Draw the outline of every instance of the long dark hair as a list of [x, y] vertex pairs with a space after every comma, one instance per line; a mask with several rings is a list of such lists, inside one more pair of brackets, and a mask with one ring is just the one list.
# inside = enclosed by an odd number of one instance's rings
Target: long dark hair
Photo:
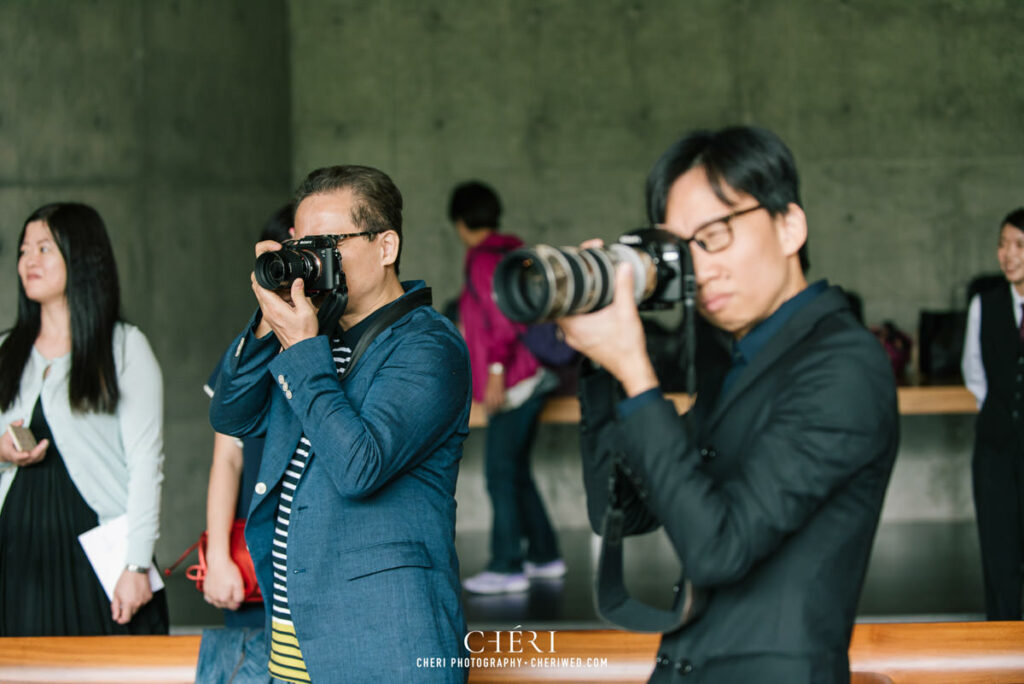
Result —
[[[120, 397], [113, 351], [113, 328], [120, 319], [120, 292], [115, 260], [103, 220], [93, 207], [78, 203], [52, 203], [39, 208], [25, 220], [18, 242], [19, 251], [29, 222], [43, 221], [49, 228], [67, 266], [66, 292], [71, 328], [71, 364], [69, 388], [69, 401], [73, 411], [113, 413]], [[0, 348], [0, 406], [5, 410], [11, 407], [18, 393], [22, 374], [41, 326], [41, 305], [29, 299], [19, 277], [18, 288], [18, 315], [14, 326]]]

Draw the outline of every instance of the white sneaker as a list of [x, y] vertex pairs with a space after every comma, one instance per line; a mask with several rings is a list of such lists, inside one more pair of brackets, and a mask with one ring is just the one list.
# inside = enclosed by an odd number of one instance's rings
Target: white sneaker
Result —
[[487, 571], [483, 571], [472, 577], [466, 579], [463, 583], [463, 588], [469, 592], [479, 594], [491, 594], [516, 593], [528, 591], [530, 584], [524, 573], [502, 573]]
[[556, 559], [546, 563], [536, 564], [526, 560], [523, 565], [525, 574], [527, 578], [547, 579], [552, 579], [564, 577], [567, 572], [567, 567], [565, 563], [562, 559]]

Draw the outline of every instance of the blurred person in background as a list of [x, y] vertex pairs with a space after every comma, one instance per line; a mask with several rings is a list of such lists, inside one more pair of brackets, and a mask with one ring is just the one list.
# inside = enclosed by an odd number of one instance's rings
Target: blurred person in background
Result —
[[490, 542], [490, 561], [484, 570], [462, 582], [468, 592], [483, 594], [527, 592], [530, 578], [558, 578], [566, 574], [566, 565], [560, 556], [556, 535], [530, 470], [530, 456], [545, 395], [558, 384], [557, 378], [542, 367], [520, 339], [526, 327], [504, 317], [491, 296], [495, 268], [506, 253], [523, 245], [519, 237], [498, 231], [502, 207], [496, 191], [482, 182], [470, 181], [456, 186], [449, 201], [449, 218], [466, 247], [464, 288], [459, 298], [459, 322], [469, 350], [475, 401], [483, 404], [488, 414], [485, 454], [485, 477], [493, 514]]
[[[121, 320], [117, 269], [104, 222], [93, 208], [79, 203], [55, 203], [43, 206], [27, 217], [19, 239], [17, 320], [0, 344], [0, 408], [3, 425], [28, 426], [38, 443], [34, 448], [17, 449], [9, 431], [0, 436], [0, 636], [40, 636], [168, 633], [168, 613], [164, 590], [152, 593], [148, 574], [159, 529], [163, 455], [163, 404], [161, 371], [147, 339], [139, 329]], [[79, 534], [125, 514], [127, 518], [126, 553], [112, 599], [108, 598], [78, 540]]]
[[[223, 610], [225, 629], [203, 630], [197, 669], [197, 681], [230, 681], [236, 684], [266, 682], [270, 679], [266, 664], [269, 656], [264, 633], [265, 607], [264, 602], [245, 602], [245, 591], [242, 575], [231, 554], [231, 536], [236, 520], [244, 520], [247, 516], [258, 474], [265, 440], [264, 436], [251, 436], [241, 439], [215, 432], [206, 504], [207, 533], [206, 570], [203, 586], [204, 597], [207, 602]], [[279, 243], [291, 238], [293, 219], [293, 209], [290, 202], [273, 213], [262, 228], [258, 241], [272, 240]], [[220, 360], [203, 389], [213, 398], [221, 368]]]
[[972, 465], [973, 490], [983, 567], [986, 613], [988, 620], [1021, 620], [1022, 582], [1024, 578], [1024, 437], [1024, 334], [1022, 308], [1024, 304], [1024, 210], [1023, 206], [1008, 214], [1001, 223], [996, 254], [1006, 282], [975, 295], [970, 302], [962, 363], [965, 384], [976, 398], [979, 408]]

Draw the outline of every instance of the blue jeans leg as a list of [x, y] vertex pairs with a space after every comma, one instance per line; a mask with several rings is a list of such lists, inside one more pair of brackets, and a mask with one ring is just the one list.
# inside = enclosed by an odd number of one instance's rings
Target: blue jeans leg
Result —
[[203, 630], [198, 661], [196, 679], [197, 683], [214, 682], [229, 684], [267, 684], [271, 679], [268, 669], [269, 657], [265, 635], [263, 628], [228, 628]]
[[558, 558], [558, 549], [554, 531], [530, 472], [530, 454], [536, 431], [537, 419], [544, 402], [544, 396], [532, 398], [518, 408], [491, 416], [487, 427], [485, 465], [485, 477], [492, 504], [493, 518], [491, 537], [491, 560], [487, 569], [497, 572], [521, 572], [524, 558], [523, 539], [527, 542], [527, 558], [535, 562], [544, 562]]

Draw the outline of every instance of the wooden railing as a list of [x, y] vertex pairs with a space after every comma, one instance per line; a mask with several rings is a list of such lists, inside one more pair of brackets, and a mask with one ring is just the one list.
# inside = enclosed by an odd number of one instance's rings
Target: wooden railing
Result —
[[[969, 414], [978, 412], [975, 399], [964, 386], [937, 386], [903, 386], [898, 388], [899, 411], [903, 415], [948, 414]], [[553, 397], [547, 401], [540, 417], [541, 423], [558, 424], [574, 424], [580, 421], [579, 401], [574, 397]], [[482, 405], [473, 403], [470, 419], [470, 427], [486, 427], [486, 413]], [[690, 404], [689, 396], [682, 393], [670, 393], [669, 396], [681, 412], [687, 409]]]
[[[849, 650], [853, 684], [1004, 684], [1024, 682], [1024, 622], [972, 622], [964, 623], [863, 623], [855, 626]], [[471, 632], [468, 643], [477, 664], [471, 669], [469, 681], [475, 684], [514, 682], [645, 682], [651, 673], [660, 636], [608, 630], [575, 630], [531, 633], [523, 630], [514, 638], [511, 632]], [[199, 644], [199, 636], [137, 637], [0, 638], [0, 681], [9, 684], [55, 682], [192, 684]]]

